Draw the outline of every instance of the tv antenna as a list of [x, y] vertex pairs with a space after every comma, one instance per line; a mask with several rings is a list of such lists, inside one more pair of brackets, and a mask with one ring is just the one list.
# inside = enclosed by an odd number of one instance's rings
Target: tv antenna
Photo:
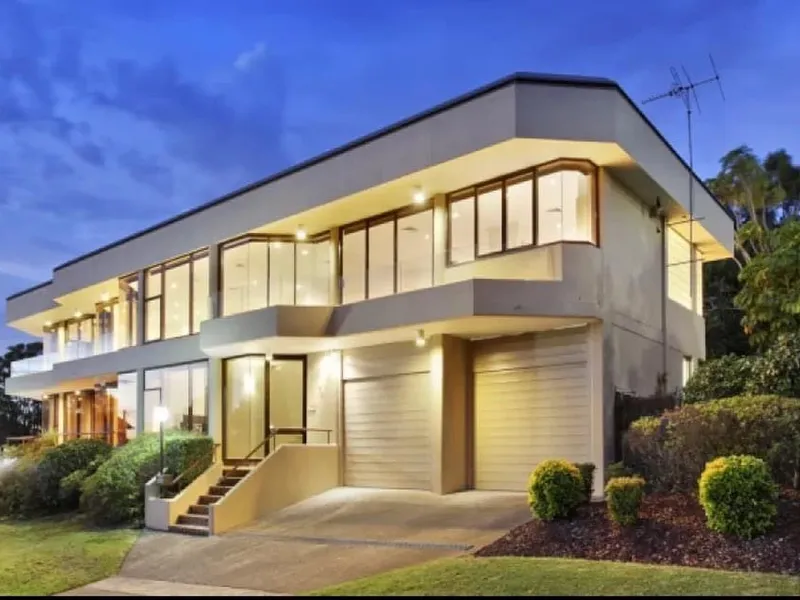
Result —
[[[689, 178], [689, 215], [688, 219], [690, 255], [688, 262], [693, 265], [696, 261], [693, 257], [694, 248], [693, 239], [694, 207], [693, 137], [692, 122], [693, 107], [696, 107], [697, 113], [702, 113], [696, 89], [716, 81], [723, 103], [725, 99], [725, 95], [723, 90], [719, 73], [712, 55], [708, 54], [713, 75], [698, 81], [693, 81], [685, 67], [681, 66], [685, 80], [681, 79], [679, 72], [674, 67], [670, 67], [672, 82], [670, 89], [663, 93], [652, 96], [644, 100], [641, 104], [646, 104], [667, 98], [679, 99], [684, 105], [686, 111], [688, 140], [689, 162], [690, 169]], [[695, 286], [696, 273], [694, 267], [690, 271], [691, 290], [692, 298], [696, 299]], [[667, 267], [682, 263], [667, 264]]]

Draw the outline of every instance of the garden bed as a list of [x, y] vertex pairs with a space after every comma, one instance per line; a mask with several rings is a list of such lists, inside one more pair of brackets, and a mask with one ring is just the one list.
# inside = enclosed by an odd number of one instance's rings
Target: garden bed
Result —
[[642, 505], [640, 522], [632, 528], [622, 528], [608, 520], [606, 505], [602, 503], [581, 506], [573, 519], [549, 522], [532, 521], [518, 527], [475, 553], [479, 557], [518, 556], [562, 557], [713, 568], [717, 569], [771, 572], [800, 575], [800, 491], [784, 490], [781, 494], [776, 528], [767, 535], [747, 541], [709, 531], [705, 523], [705, 516], [696, 499], [690, 495], [654, 493], [645, 497]]

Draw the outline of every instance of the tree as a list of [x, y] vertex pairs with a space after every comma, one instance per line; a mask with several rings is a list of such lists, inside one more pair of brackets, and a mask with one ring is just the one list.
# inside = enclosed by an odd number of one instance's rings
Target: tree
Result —
[[9, 347], [6, 353], [0, 359], [0, 443], [4, 443], [7, 437], [16, 436], [33, 435], [40, 432], [42, 427], [41, 401], [11, 396], [5, 393], [5, 381], [10, 376], [11, 362], [38, 355], [42, 353], [42, 342], [36, 342], [32, 343], [22, 343]]
[[753, 256], [740, 272], [739, 277], [742, 287], [735, 299], [735, 305], [744, 311], [742, 324], [755, 343], [763, 348], [789, 335], [796, 335], [800, 328], [800, 219], [787, 219], [781, 225], [766, 233], [765, 240], [770, 250]]
[[733, 260], [724, 260], [704, 264], [703, 287], [704, 312], [706, 328], [706, 358], [716, 358], [731, 354], [746, 355], [752, 353], [753, 349], [742, 326], [743, 310], [734, 305], [734, 299], [742, 288], [738, 278], [739, 268]]
[[720, 161], [720, 171], [717, 176], [707, 182], [713, 193], [733, 211], [738, 226], [735, 239], [736, 253], [734, 259], [740, 267], [750, 262], [756, 254], [770, 251], [769, 243], [771, 239], [768, 233], [775, 225], [776, 219], [774, 209], [785, 198], [785, 193], [776, 177], [770, 175], [749, 146], [741, 146], [727, 153]]
[[781, 149], [768, 154], [763, 163], [766, 172], [770, 178], [773, 185], [780, 186], [785, 193], [785, 197], [778, 209], [780, 213], [779, 218], [794, 217], [800, 216], [800, 166], [795, 166], [791, 157], [785, 149]]

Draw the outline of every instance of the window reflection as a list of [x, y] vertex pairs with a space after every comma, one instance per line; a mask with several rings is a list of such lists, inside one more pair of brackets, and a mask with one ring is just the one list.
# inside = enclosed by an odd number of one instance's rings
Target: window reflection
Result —
[[168, 421], [164, 424], [165, 429], [178, 429], [188, 431], [207, 432], [207, 363], [201, 362], [172, 367], [145, 371], [145, 388], [144, 407], [145, 427], [147, 431], [158, 431], [160, 425], [155, 419], [155, 407], [160, 405], [167, 408]]

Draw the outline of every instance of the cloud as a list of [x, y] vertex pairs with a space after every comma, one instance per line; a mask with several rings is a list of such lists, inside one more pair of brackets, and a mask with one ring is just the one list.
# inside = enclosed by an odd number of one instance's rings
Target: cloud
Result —
[[266, 55], [266, 45], [262, 42], [258, 42], [253, 49], [244, 52], [239, 55], [234, 62], [234, 67], [241, 71], [247, 71], [257, 62], [263, 59]]

